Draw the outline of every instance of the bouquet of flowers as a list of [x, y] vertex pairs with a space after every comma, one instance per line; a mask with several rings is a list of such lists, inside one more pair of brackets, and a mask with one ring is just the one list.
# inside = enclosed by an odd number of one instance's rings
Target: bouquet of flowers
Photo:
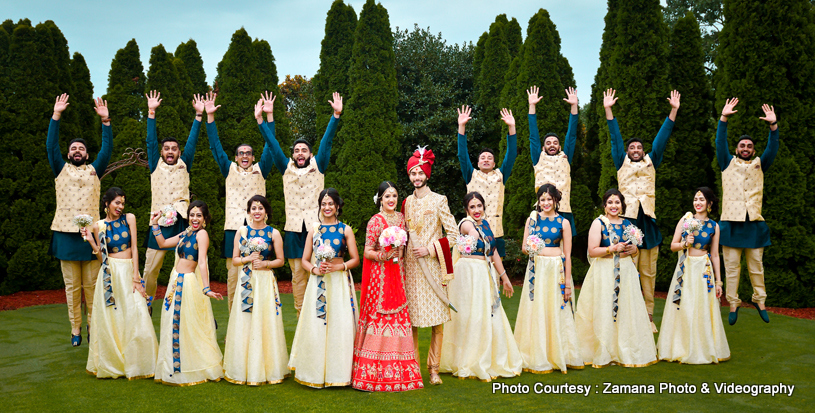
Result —
[[161, 213], [158, 219], [158, 224], [163, 227], [168, 227], [174, 225], [177, 221], [177, 213], [175, 209], [172, 205], [167, 205], [161, 208]]
[[[397, 226], [392, 226], [384, 229], [379, 238], [379, 245], [387, 252], [391, 251], [393, 248], [397, 248], [406, 245], [407, 241], [407, 233], [401, 228]], [[398, 257], [394, 257], [393, 260], [394, 263], [398, 262]]]
[[314, 255], [317, 261], [318, 266], [322, 262], [328, 261], [335, 257], [336, 252], [329, 244], [323, 243], [321, 240], [320, 243], [314, 250]]
[[[86, 228], [93, 224], [93, 219], [90, 215], [84, 214], [78, 214], [73, 219], [73, 223], [80, 228]], [[87, 243], [87, 237], [83, 235], [83, 240]]]
[[690, 234], [694, 232], [702, 229], [703, 225], [702, 221], [694, 218], [684, 219], [683, 224], [683, 230], [686, 234]]
[[632, 224], [624, 228], [623, 236], [623, 240], [626, 242], [636, 246], [641, 246], [643, 241], [644, 235], [642, 231], [637, 227]]
[[460, 254], [466, 255], [470, 255], [475, 251], [476, 247], [477, 240], [475, 237], [468, 235], [459, 235], [457, 242], [457, 248]]
[[245, 254], [248, 255], [254, 252], [261, 252], [267, 249], [268, 245], [265, 240], [261, 237], [255, 237], [247, 240], [245, 244], [242, 244], [239, 248], [240, 251]]
[[535, 253], [541, 248], [545, 245], [544, 241], [536, 235], [533, 234], [528, 236], [525, 245], [527, 252], [531, 254]]

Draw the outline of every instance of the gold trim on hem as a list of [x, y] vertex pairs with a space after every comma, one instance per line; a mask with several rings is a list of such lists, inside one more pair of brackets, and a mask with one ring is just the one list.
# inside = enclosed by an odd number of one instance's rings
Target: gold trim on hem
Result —
[[583, 365], [579, 366], [575, 366], [567, 364], [567, 366], [566, 364], [567, 369], [572, 369], [581, 370], [585, 368], [585, 366]]
[[283, 379], [275, 380], [271, 381], [255, 382], [251, 382], [234, 380], [230, 378], [225, 376], [224, 380], [230, 383], [238, 385], [259, 386], [270, 384], [278, 384], [284, 382], [285, 378], [289, 377], [289, 374], [285, 374]]
[[588, 362], [584, 364], [590, 365], [594, 368], [603, 368], [607, 366], [613, 365], [617, 365], [622, 367], [633, 368], [645, 367], [650, 366], [660, 361], [658, 359], [651, 362], [644, 364], [625, 364], [614, 361], [604, 365], [598, 365]]
[[192, 386], [208, 382], [218, 382], [223, 378], [219, 378], [212, 380], [206, 379], [201, 381], [190, 383], [172, 383], [164, 381], [160, 379], [156, 378], [154, 381], [157, 383], [175, 387], [185, 387]]
[[130, 377], [127, 378], [129, 381], [134, 380], [144, 379], [153, 378], [155, 377], [155, 374], [151, 374], [147, 375]]
[[554, 369], [550, 369], [545, 371], [533, 370], [534, 369], [523, 368], [522, 371], [525, 372], [536, 374], [546, 374], [551, 373], [555, 370]]
[[142, 376], [127, 377], [124, 375], [122, 375], [114, 377], [98, 377], [98, 373], [95, 373], [90, 371], [86, 369], [85, 372], [97, 378], [98, 379], [103, 380], [107, 379], [114, 380], [120, 378], [125, 378], [129, 381], [150, 378], [154, 378], [155, 374], [142, 375]]

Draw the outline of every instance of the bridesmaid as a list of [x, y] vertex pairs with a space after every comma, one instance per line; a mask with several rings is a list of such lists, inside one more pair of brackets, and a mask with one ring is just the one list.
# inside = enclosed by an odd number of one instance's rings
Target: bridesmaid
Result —
[[621, 216], [625, 211], [625, 198], [617, 189], [611, 188], [603, 195], [604, 214], [595, 219], [589, 231], [588, 250], [591, 265], [585, 278], [576, 310], [575, 319], [581, 351], [585, 364], [598, 368], [611, 364], [616, 364], [626, 367], [645, 367], [657, 362], [654, 339], [639, 280], [639, 275], [631, 258], [639, 253], [637, 247], [623, 240], [624, 229], [632, 223]]
[[[239, 229], [234, 237], [233, 265], [240, 268], [236, 296], [232, 306], [227, 331], [224, 361], [225, 381], [253, 386], [281, 383], [289, 372], [287, 368], [288, 356], [278, 288], [273, 269], [283, 266], [283, 242], [279, 231], [266, 224], [272, 209], [267, 199], [257, 194], [247, 201], [247, 213], [251, 220], [250, 224]], [[250, 244], [260, 239], [266, 246], [262, 251], [250, 250]]]
[[[315, 388], [338, 386], [347, 386], [351, 384], [355, 332], [357, 323], [358, 309], [353, 281], [349, 270], [359, 265], [359, 257], [353, 230], [337, 219], [342, 213], [343, 201], [335, 188], [328, 188], [320, 192], [318, 200], [322, 223], [314, 223], [307, 236], [302, 261], [303, 268], [311, 273], [305, 293], [304, 300], [291, 350], [289, 368], [295, 371], [295, 381], [303, 385]], [[329, 247], [333, 257], [318, 261], [315, 252], [319, 247], [322, 252]], [[346, 251], [351, 258], [347, 261], [343, 259]]]
[[720, 272], [719, 245], [719, 225], [709, 217], [710, 211], [716, 210], [718, 199], [709, 187], [700, 187], [694, 197], [693, 204], [695, 213], [688, 212], [677, 224], [671, 245], [672, 251], [679, 252], [679, 258], [664, 309], [657, 347], [660, 359], [688, 364], [710, 364], [730, 359], [730, 352], [721, 317], [720, 298], [722, 294], [722, 284]]
[[222, 355], [216, 339], [215, 323], [209, 298], [222, 299], [222, 295], [210, 290], [207, 255], [210, 239], [205, 228], [211, 219], [207, 204], [199, 199], [191, 203], [188, 208], [188, 221], [190, 225], [184, 232], [169, 239], [164, 238], [157, 223], [161, 211], [154, 211], [151, 216], [152, 231], [160, 248], [176, 247], [176, 263], [171, 274], [162, 308], [159, 351], [156, 367], [156, 382], [179, 386], [189, 386], [210, 381], [218, 381], [223, 378]]
[[467, 236], [474, 241], [471, 253], [461, 255], [454, 265], [455, 278], [448, 283], [449, 300], [459, 309], [445, 325], [446, 337], [443, 341], [440, 372], [448, 372], [459, 378], [474, 378], [487, 382], [498, 377], [514, 377], [521, 374], [523, 361], [501, 302], [499, 287], [499, 279], [506, 297], [512, 297], [514, 290], [507, 276], [494, 242], [494, 236], [485, 217], [484, 198], [477, 192], [471, 192], [464, 196], [464, 206], [468, 216], [459, 223], [460, 237], [459, 243]]
[[[530, 256], [519, 306], [515, 328], [515, 336], [524, 362], [523, 367], [524, 371], [541, 374], [550, 372], [556, 369], [565, 374], [568, 368], [577, 369], [584, 368], [579, 346], [574, 318], [573, 287], [571, 268], [571, 252], [572, 228], [567, 219], [558, 213], [558, 204], [561, 199], [561, 193], [553, 184], [544, 184], [537, 191], [538, 204], [531, 214], [525, 227], [522, 250]], [[536, 236], [544, 243], [537, 249], [530, 249], [527, 241], [530, 236]]]
[[111, 187], [101, 198], [105, 207], [106, 217], [91, 226], [93, 237], [88, 237], [88, 228], [79, 230], [87, 240], [101, 264], [93, 298], [94, 312], [94, 334], [90, 337], [88, 358], [86, 370], [98, 378], [112, 378], [125, 377], [129, 379], [150, 378], [154, 376], [156, 356], [158, 346], [154, 329], [148, 310], [145, 292], [139, 272], [136, 218], [132, 213], [124, 214], [125, 195], [121, 188]]

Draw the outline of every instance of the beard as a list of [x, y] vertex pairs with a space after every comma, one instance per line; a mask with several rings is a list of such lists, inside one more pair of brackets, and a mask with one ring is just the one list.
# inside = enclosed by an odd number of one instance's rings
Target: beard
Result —
[[305, 160], [305, 161], [301, 167], [298, 162], [297, 163], [296, 159], [294, 163], [297, 168], [302, 169], [307, 168], [310, 164], [311, 157], [307, 157]]
[[163, 157], [163, 161], [168, 165], [175, 165], [178, 161], [179, 158], [175, 156], [173, 156], [173, 158], [172, 163], [167, 161], [167, 158], [165, 157]]
[[428, 181], [429, 180], [425, 179], [418, 185], [414, 182], [413, 183], [415, 189], [419, 189], [424, 187], [427, 186]]
[[81, 166], [86, 164], [88, 158], [87, 157], [83, 157], [79, 159], [77, 159], [74, 157], [69, 157], [69, 162], [73, 165], [77, 167]]
[[745, 161], [749, 161], [752, 159], [753, 155], [754, 154], [750, 154], [746, 156], [743, 156], [741, 152], [737, 152], [737, 157]]

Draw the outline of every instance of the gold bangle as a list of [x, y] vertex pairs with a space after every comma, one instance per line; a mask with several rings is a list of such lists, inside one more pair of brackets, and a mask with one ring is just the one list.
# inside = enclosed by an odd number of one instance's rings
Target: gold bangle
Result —
[[344, 271], [348, 271], [347, 265], [344, 261], [343, 264]]
[[95, 255], [99, 254], [101, 252], [98, 250], [92, 250], [92, 253]]
[[723, 282], [721, 281], [716, 281], [715, 285], [720, 287], [723, 286]]

